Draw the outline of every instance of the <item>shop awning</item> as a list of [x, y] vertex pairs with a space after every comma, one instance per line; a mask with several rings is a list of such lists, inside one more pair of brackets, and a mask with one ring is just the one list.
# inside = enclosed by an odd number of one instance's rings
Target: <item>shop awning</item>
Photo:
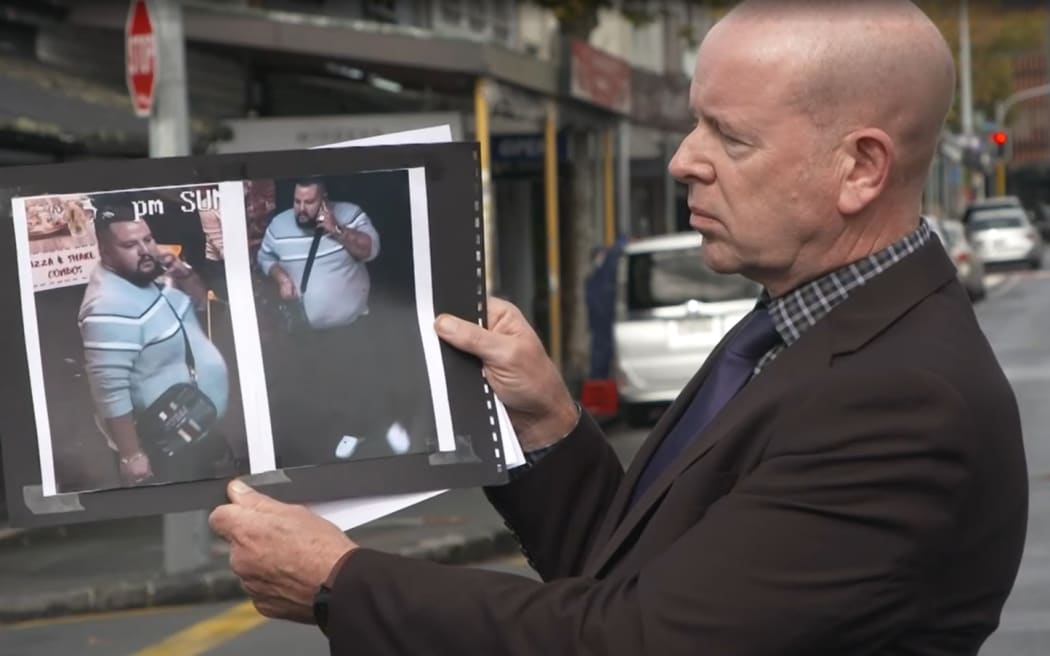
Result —
[[[77, 154], [87, 152], [98, 155], [129, 156], [147, 156], [149, 149], [148, 120], [135, 117], [126, 93], [77, 77], [36, 61], [10, 56], [0, 56], [0, 147], [53, 152], [57, 154]], [[193, 122], [194, 141], [201, 144], [213, 141], [224, 130], [220, 125], [197, 120]]]

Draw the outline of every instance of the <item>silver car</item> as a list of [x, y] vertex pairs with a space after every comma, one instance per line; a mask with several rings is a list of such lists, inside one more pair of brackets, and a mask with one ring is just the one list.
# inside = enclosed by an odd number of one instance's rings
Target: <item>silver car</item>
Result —
[[976, 211], [971, 215], [967, 224], [967, 231], [978, 255], [987, 263], [1009, 263], [1022, 262], [1034, 269], [1041, 268], [1044, 246], [1043, 239], [1028, 218], [1024, 210], [1020, 208], [1002, 208]]
[[959, 221], [945, 220], [929, 216], [925, 216], [927, 221], [933, 231], [941, 241], [947, 253], [955, 265], [959, 280], [967, 291], [971, 299], [975, 301], [983, 298], [986, 294], [986, 288], [984, 279], [985, 269], [983, 260], [978, 256], [967, 238], [965, 229]]
[[705, 265], [700, 252], [701, 236], [690, 232], [643, 239], [633, 242], [625, 248], [618, 271], [618, 295], [614, 327], [615, 375], [623, 415], [628, 424], [635, 426], [648, 423], [655, 409], [661, 409], [675, 398], [729, 329], [753, 308], [761, 290], [760, 286], [741, 276], [717, 274]]

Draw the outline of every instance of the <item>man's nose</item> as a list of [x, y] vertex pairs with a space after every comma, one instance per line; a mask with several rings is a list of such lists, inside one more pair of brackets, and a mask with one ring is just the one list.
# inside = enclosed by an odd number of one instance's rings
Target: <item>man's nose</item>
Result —
[[696, 180], [709, 184], [715, 180], [715, 172], [712, 164], [703, 149], [702, 136], [696, 130], [683, 139], [668, 165], [669, 174], [679, 182], [687, 184], [691, 181]]

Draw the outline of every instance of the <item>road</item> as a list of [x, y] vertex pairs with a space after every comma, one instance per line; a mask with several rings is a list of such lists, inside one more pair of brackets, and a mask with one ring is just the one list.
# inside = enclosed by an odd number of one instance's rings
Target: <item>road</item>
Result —
[[[1050, 652], [1050, 403], [1050, 299], [1050, 272], [1011, 272], [991, 274], [992, 288], [987, 299], [977, 305], [977, 313], [1016, 392], [1024, 426], [1032, 488], [1029, 533], [1021, 570], [998, 632], [988, 640], [980, 656], [1044, 656]], [[0, 656], [40, 656], [58, 654], [76, 654], [86, 656], [194, 656], [201, 653], [208, 656], [310, 654], [327, 654], [326, 642], [315, 628], [263, 620], [244, 602], [136, 611], [24, 623], [0, 629]], [[644, 432], [616, 428], [609, 437], [623, 459], [630, 458], [644, 437]], [[518, 557], [477, 565], [532, 577], [533, 573]]]
[[[993, 291], [987, 303], [977, 305], [978, 316], [1015, 391], [1021, 413], [1030, 478], [1030, 512], [1025, 551], [1015, 587], [1005, 609], [999, 630], [989, 638], [981, 652], [981, 656], [1044, 656], [1050, 653], [1050, 406], [1047, 402], [1050, 397], [1050, 278], [1044, 266], [1044, 271], [1011, 277]], [[1043, 262], [1050, 264], [1049, 256]]]

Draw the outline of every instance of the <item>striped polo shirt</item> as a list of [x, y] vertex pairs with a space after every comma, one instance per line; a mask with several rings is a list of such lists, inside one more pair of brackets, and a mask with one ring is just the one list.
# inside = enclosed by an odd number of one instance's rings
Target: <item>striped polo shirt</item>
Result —
[[[367, 312], [370, 280], [365, 263], [375, 258], [379, 252], [379, 236], [369, 218], [359, 206], [346, 202], [330, 203], [333, 215], [340, 226], [366, 232], [372, 239], [372, 251], [364, 261], [357, 260], [336, 240], [326, 235], [321, 238], [303, 299], [305, 313], [312, 327], [322, 329], [348, 324]], [[293, 209], [288, 209], [277, 215], [267, 228], [257, 259], [262, 272], [268, 276], [274, 264], [279, 264], [289, 274], [299, 291], [314, 234], [313, 226], [303, 227], [297, 223]]]
[[195, 361], [199, 388], [215, 405], [221, 417], [225, 414], [228, 400], [228, 372], [224, 358], [202, 329], [188, 295], [174, 287], [152, 284], [140, 287], [99, 265], [94, 271], [86, 288], [78, 319], [83, 342], [87, 376], [98, 414], [104, 418], [113, 418], [144, 410], [172, 385], [190, 381], [185, 344], [179, 324], [180, 317]]

